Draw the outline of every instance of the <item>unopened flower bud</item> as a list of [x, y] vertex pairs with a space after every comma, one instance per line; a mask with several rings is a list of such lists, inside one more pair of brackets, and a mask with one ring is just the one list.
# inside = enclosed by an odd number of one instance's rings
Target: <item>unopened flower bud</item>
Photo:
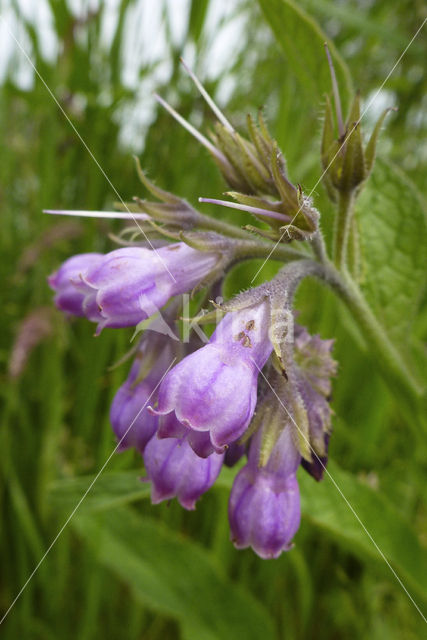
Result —
[[142, 454], [147, 443], [156, 431], [158, 427], [158, 418], [147, 410], [148, 405], [156, 401], [157, 395], [157, 388], [162, 377], [167, 370], [174, 357], [172, 341], [164, 336], [147, 331], [142, 339], [128, 377], [118, 390], [113, 400], [110, 412], [110, 420], [119, 444], [119, 452], [133, 446]]
[[235, 546], [239, 549], [251, 546], [260, 557], [266, 559], [278, 557], [282, 552], [290, 549], [292, 545], [292, 540], [300, 525], [300, 500], [298, 484], [294, 473], [285, 478], [261, 471], [255, 471], [246, 465], [236, 476], [230, 496], [229, 507], [229, 518], [231, 530], [231, 536]]
[[84, 276], [88, 270], [98, 264], [103, 257], [100, 253], [86, 253], [73, 256], [64, 262], [59, 269], [48, 277], [49, 286], [55, 291], [54, 301], [57, 308], [64, 312], [79, 316], [84, 316], [83, 303], [85, 296], [82, 292], [77, 289], [73, 282], [82, 275]]
[[311, 336], [303, 326], [295, 325], [295, 333], [294, 358], [296, 366], [296, 385], [307, 413], [309, 431], [308, 435], [313, 459], [303, 461], [302, 466], [317, 480], [322, 479], [327, 462], [328, 447], [331, 430], [331, 419], [332, 411], [330, 406], [331, 382], [331, 377], [336, 375], [337, 365], [331, 354], [334, 340], [323, 340], [318, 336]]
[[[232, 539], [237, 549], [251, 546], [261, 558], [274, 558], [291, 548], [291, 542], [300, 524], [300, 500], [298, 484], [295, 476], [301, 457], [294, 442], [293, 427], [286, 414], [278, 402], [270, 399], [269, 405], [274, 404], [273, 412], [264, 403], [265, 410], [261, 423], [251, 442], [248, 458], [248, 463], [236, 476], [229, 499], [229, 517]], [[266, 440], [268, 449], [267, 457], [265, 453]]]
[[83, 274], [74, 278], [73, 282], [79, 293], [84, 295], [82, 306], [85, 315], [92, 321], [98, 323], [98, 333], [105, 327], [121, 328], [135, 325], [154, 314], [173, 296], [191, 290], [207, 276], [218, 262], [218, 254], [197, 251], [183, 243], [176, 243], [154, 250], [137, 247], [121, 248], [104, 255], [101, 260]]
[[184, 508], [190, 510], [194, 509], [196, 501], [212, 486], [219, 474], [223, 461], [223, 455], [214, 453], [206, 458], [199, 457], [190, 446], [186, 437], [158, 439], [155, 434], [147, 445], [144, 452], [144, 461], [148, 478], [152, 484], [151, 499], [153, 504], [176, 497]]
[[321, 158], [324, 171], [323, 179], [329, 195], [333, 201], [337, 200], [339, 194], [350, 194], [360, 188], [372, 171], [375, 155], [377, 141], [380, 129], [389, 109], [385, 110], [379, 118], [367, 144], [363, 145], [360, 123], [360, 95], [357, 93], [352, 104], [347, 122], [343, 126], [343, 130], [336, 136], [331, 104], [327, 97], [326, 103], [321, 151]]

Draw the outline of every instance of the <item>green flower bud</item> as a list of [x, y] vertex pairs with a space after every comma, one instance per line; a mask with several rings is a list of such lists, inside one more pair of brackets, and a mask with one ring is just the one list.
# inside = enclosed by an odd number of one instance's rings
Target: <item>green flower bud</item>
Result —
[[385, 110], [378, 120], [367, 144], [363, 145], [360, 123], [360, 94], [357, 93], [353, 101], [347, 121], [344, 126], [340, 121], [337, 113], [339, 135], [337, 139], [335, 132], [334, 120], [330, 100], [326, 97], [326, 102], [321, 150], [321, 160], [324, 171], [323, 180], [331, 200], [335, 202], [338, 198], [338, 194], [348, 194], [357, 191], [368, 177], [372, 171], [379, 131], [386, 115], [390, 109]]

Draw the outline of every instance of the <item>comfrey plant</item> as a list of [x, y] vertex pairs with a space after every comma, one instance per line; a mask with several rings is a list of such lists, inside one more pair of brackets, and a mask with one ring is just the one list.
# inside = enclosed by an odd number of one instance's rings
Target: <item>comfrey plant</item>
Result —
[[[185, 509], [194, 509], [196, 501], [213, 485], [223, 465], [239, 467], [229, 499], [230, 536], [237, 548], [250, 547], [262, 558], [274, 558], [290, 548], [300, 523], [300, 500], [297, 473], [300, 466], [319, 482], [326, 470], [331, 429], [331, 380], [338, 368], [332, 356], [333, 341], [314, 336], [294, 321], [293, 297], [303, 278], [314, 277], [331, 287], [347, 304], [392, 384], [406, 385], [407, 398], [416, 393], [416, 384], [364, 299], [358, 285], [357, 245], [359, 241], [354, 223], [354, 203], [372, 169], [378, 132], [386, 114], [382, 115], [367, 144], [363, 144], [360, 129], [359, 96], [355, 97], [347, 123], [342, 120], [339, 96], [332, 67], [337, 119], [337, 134], [331, 107], [327, 101], [321, 152], [324, 183], [337, 208], [332, 257], [328, 254], [320, 227], [320, 215], [299, 185], [291, 183], [282, 154], [259, 113], [257, 121], [248, 115], [248, 138], [236, 131], [190, 71], [191, 76], [218, 119], [209, 141], [159, 97], [159, 102], [205, 146], [228, 184], [230, 201], [202, 198], [198, 200], [241, 210], [255, 217], [255, 224], [241, 228], [199, 212], [187, 202], [153, 184], [136, 163], [141, 180], [156, 201], [135, 198], [116, 217], [133, 219], [134, 227], [125, 229], [120, 239], [124, 246], [104, 255], [92, 253], [71, 257], [49, 279], [57, 307], [68, 314], [85, 317], [96, 324], [96, 333], [109, 328], [136, 327], [144, 333], [132, 350], [133, 362], [128, 376], [117, 392], [111, 408], [111, 421], [119, 450], [133, 446], [142, 456], [154, 503], [176, 497]], [[274, 279], [224, 302], [217, 296], [231, 266], [251, 257], [284, 262]], [[177, 338], [184, 314], [181, 294], [191, 294], [205, 289], [204, 301], [215, 298], [214, 309], [205, 313], [201, 302], [190, 324], [198, 329], [181, 342]], [[205, 338], [200, 325], [217, 320], [217, 327], [209, 339]]]

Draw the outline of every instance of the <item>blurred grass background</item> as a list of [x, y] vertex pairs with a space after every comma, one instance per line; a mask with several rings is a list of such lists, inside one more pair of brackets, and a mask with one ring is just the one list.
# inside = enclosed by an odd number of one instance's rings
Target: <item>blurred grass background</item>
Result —
[[[108, 369], [125, 352], [131, 333], [108, 330], [94, 340], [92, 326], [82, 321], [69, 322], [53, 309], [45, 277], [72, 253], [108, 250], [112, 245], [107, 233], [121, 229], [118, 222], [55, 219], [41, 214], [43, 208], [112, 209], [116, 195], [5, 28], [5, 20], [123, 199], [143, 193], [134, 171], [133, 152], [159, 185], [196, 203], [199, 195], [217, 197], [225, 188], [205, 151], [156, 104], [151, 93], [154, 88], [197, 126], [208, 130], [212, 116], [178, 63], [183, 54], [236, 127], [243, 126], [246, 114], [263, 106], [272, 130], [287, 158], [291, 178], [310, 191], [320, 175], [319, 148], [321, 101], [288, 62], [256, 2], [215, 0], [120, 0], [105, 2], [50, 0], [34, 3], [2, 0], [0, 32], [4, 47], [0, 93], [0, 236], [2, 281], [0, 480], [0, 613], [5, 612], [75, 505], [51, 505], [50, 488], [55, 481], [97, 472], [115, 447], [108, 416], [112, 396], [126, 374], [126, 367]], [[230, 543], [226, 515], [227, 492], [220, 486], [202, 499], [195, 513], [186, 513], [176, 504], [153, 507], [146, 501], [137, 501], [131, 510], [188, 542], [188, 565], [200, 544], [236, 592], [249, 592], [264, 609], [278, 638], [421, 638], [425, 624], [389, 571], [304, 519], [294, 550], [273, 562], [264, 562], [248, 551], [236, 552]], [[414, 528], [424, 548], [427, 544], [426, 446], [416, 445], [393, 397], [349, 326], [350, 321], [327, 291], [306, 284], [297, 297], [304, 322], [325, 338], [335, 336], [340, 374], [334, 385], [334, 433], [331, 456], [345, 469], [376, 490], [380, 490]], [[0, 629], [3, 638], [156, 640], [181, 637], [198, 639], [172, 614], [137, 594], [119, 570], [98, 559], [93, 546], [68, 525]], [[423, 2], [303, 0], [300, 4], [335, 42], [367, 104], [425, 17]], [[379, 145], [379, 154], [396, 162], [422, 190], [425, 186], [426, 148], [420, 145], [426, 130], [425, 28], [397, 67], [365, 119], [366, 132], [384, 106], [399, 106], [388, 120]], [[135, 478], [142, 470], [138, 457], [129, 452], [113, 457], [107, 472], [135, 469]], [[328, 236], [332, 213], [321, 184], [313, 192]], [[248, 286], [257, 267], [244, 266], [232, 275], [229, 291]], [[417, 338], [425, 340], [427, 329], [426, 296], [416, 323]], [[315, 57], [324, 56], [299, 31], [294, 44]], [[196, 593], [185, 617], [199, 607]], [[304, 483], [316, 500], [317, 485]]]

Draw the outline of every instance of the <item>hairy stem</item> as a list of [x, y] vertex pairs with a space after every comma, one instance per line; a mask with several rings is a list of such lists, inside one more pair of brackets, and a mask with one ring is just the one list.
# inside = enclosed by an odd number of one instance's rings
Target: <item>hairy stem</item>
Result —
[[294, 249], [280, 244], [270, 256], [268, 244], [256, 243], [254, 247], [249, 247], [249, 243], [245, 243], [248, 254], [252, 251], [251, 257], [271, 257], [291, 263], [280, 271], [274, 280], [270, 284], [275, 282], [279, 285], [285, 272], [287, 288], [286, 295], [287, 300], [291, 299], [297, 287], [303, 278], [307, 276], [314, 276], [326, 282], [344, 302], [361, 330], [369, 350], [382, 376], [405, 410], [406, 415], [412, 416], [412, 421], [426, 422], [422, 418], [422, 401], [424, 390], [383, 328], [369, 306], [358, 286], [346, 269], [341, 273], [325, 253], [322, 238], [318, 237], [313, 244], [314, 253], [321, 262], [311, 259]]
[[[423, 393], [423, 389], [407, 366], [404, 360], [375, 316], [357, 285], [347, 272], [341, 274], [329, 259], [324, 264], [320, 264], [316, 261], [310, 260], [306, 258], [283, 268], [282, 273], [286, 273], [288, 282], [295, 283], [291, 286], [292, 291], [288, 292], [292, 297], [295, 289], [305, 276], [315, 276], [326, 282], [339, 296], [349, 309], [361, 330], [371, 354], [374, 358], [381, 374], [392, 390], [414, 415], [419, 407]], [[276, 277], [280, 279], [281, 271]]]
[[358, 223], [356, 216], [352, 216], [350, 227], [350, 234], [348, 246], [348, 256], [347, 261], [350, 274], [357, 283], [360, 279], [361, 265], [360, 247]]
[[347, 265], [347, 253], [354, 207], [354, 192], [349, 192], [345, 193], [340, 193], [339, 198], [338, 209], [335, 220], [333, 246], [333, 257], [335, 265], [342, 271], [346, 269]]
[[312, 241], [312, 245], [314, 253], [317, 258], [321, 264], [326, 264], [328, 261], [328, 257], [324, 238], [322, 233], [319, 228], [314, 235]]
[[259, 258], [265, 258], [266, 261], [272, 259], [287, 262], [293, 260], [307, 259], [308, 255], [287, 245], [283, 244], [264, 241], [250, 240], [246, 240], [242, 242], [239, 242], [236, 248], [236, 256], [237, 260]]

